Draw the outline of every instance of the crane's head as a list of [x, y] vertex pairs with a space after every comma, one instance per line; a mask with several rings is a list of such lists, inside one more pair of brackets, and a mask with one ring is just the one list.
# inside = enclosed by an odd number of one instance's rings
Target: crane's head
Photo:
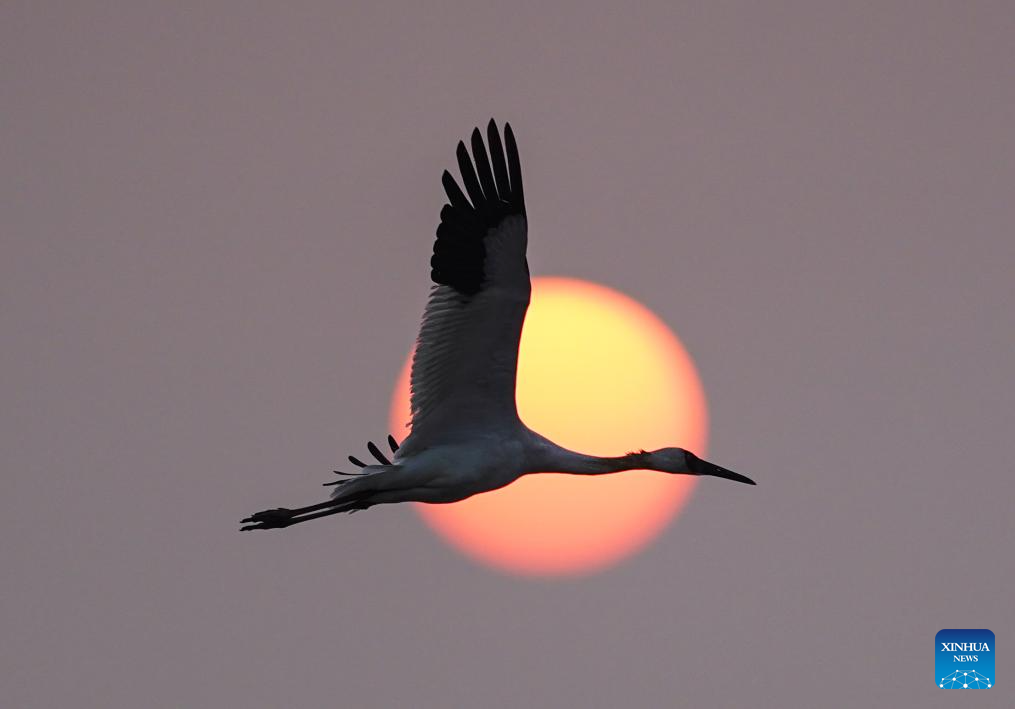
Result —
[[671, 447], [661, 449], [644, 454], [647, 468], [664, 472], [675, 474], [705, 475], [719, 477], [752, 485], [757, 484], [749, 478], [704, 460], [689, 451], [679, 448]]

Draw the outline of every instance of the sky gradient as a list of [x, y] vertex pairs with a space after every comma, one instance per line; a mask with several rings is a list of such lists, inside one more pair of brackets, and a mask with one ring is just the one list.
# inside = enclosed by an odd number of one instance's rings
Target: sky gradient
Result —
[[[635, 8], [518, 3], [483, 9], [470, 2], [408, 9], [371, 3], [5, 3], [0, 10], [0, 195], [0, 334], [0, 448], [3, 458], [0, 680], [6, 707], [80, 707], [953, 706], [954, 695], [932, 685], [934, 635], [942, 628], [990, 628], [1001, 642], [996, 687], [976, 695], [977, 706], [1011, 706], [1014, 566], [1012, 423], [1015, 412], [1015, 84], [1010, 80], [1015, 11], [1010, 3], [644, 3]], [[238, 519], [259, 508], [316, 502], [333, 467], [385, 434], [391, 387], [414, 337], [428, 288], [429, 257], [455, 143], [492, 116], [515, 127], [525, 176], [531, 272], [597, 281], [640, 300], [677, 332], [698, 366], [710, 404], [710, 456], [758, 481], [757, 488], [704, 479], [679, 520], [642, 553], [601, 574], [569, 581], [535, 581], [488, 571], [448, 548], [407, 508], [382, 508], [273, 533], [238, 534]]]

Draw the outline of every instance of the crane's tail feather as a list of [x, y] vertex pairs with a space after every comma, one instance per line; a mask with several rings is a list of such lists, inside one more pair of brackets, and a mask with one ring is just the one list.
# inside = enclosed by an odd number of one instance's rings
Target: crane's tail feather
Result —
[[389, 465], [365, 465], [361, 473], [353, 477], [336, 482], [336, 487], [331, 493], [331, 500], [336, 501], [352, 500], [365, 493], [369, 494], [383, 487], [380, 483], [385, 474], [399, 469], [398, 465], [387, 464]]

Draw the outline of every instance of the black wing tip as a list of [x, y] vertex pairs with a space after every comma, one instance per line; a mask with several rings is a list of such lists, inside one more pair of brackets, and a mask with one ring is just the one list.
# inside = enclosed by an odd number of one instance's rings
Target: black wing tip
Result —
[[[519, 155], [513, 130], [509, 122], [504, 123], [504, 144], [502, 144], [496, 120], [492, 117], [488, 120], [486, 140], [479, 126], [474, 127], [470, 135], [471, 153], [465, 140], [460, 140], [455, 150], [462, 176], [462, 180], [467, 185], [474, 177], [481, 182], [483, 177], [483, 165], [492, 166], [495, 180], [490, 181], [494, 194], [488, 194], [487, 183], [483, 184], [483, 190], [479, 200], [472, 200], [473, 209], [478, 212], [491, 212], [497, 221], [510, 214], [525, 214]], [[499, 167], [505, 164], [510, 175], [510, 182], [501, 180], [497, 174]], [[442, 180], [459, 184], [450, 171], [444, 170]], [[469, 189], [469, 196], [474, 196]]]
[[510, 123], [505, 122], [503, 131], [505, 143], [510, 143], [512, 147], [512, 151], [517, 149], [517, 145], [513, 129]]
[[505, 147], [501, 142], [496, 122], [492, 117], [488, 124], [488, 134], [486, 144], [480, 127], [474, 127], [470, 135], [472, 155], [464, 140], [458, 141], [456, 155], [461, 177], [461, 183], [446, 169], [442, 174], [441, 179], [449, 201], [441, 210], [436, 242], [431, 260], [431, 278], [436, 284], [448, 285], [464, 295], [474, 295], [480, 291], [484, 280], [485, 234], [509, 216], [525, 215], [520, 166], [516, 144], [509, 124], [505, 124]]

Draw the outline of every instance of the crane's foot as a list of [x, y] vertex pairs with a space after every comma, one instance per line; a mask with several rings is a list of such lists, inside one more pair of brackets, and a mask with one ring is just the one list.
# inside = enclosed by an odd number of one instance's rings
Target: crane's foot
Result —
[[276, 508], [258, 512], [247, 518], [241, 520], [241, 523], [250, 523], [245, 526], [241, 527], [241, 531], [260, 529], [274, 529], [287, 527], [294, 523], [295, 511], [287, 508]]

